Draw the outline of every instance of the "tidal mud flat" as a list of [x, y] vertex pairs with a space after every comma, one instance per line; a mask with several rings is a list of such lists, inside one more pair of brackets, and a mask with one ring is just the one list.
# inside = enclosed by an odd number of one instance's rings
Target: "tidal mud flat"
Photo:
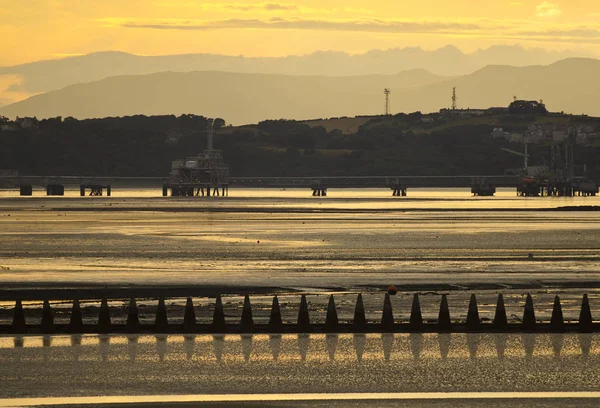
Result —
[[[469, 294], [477, 292], [485, 318], [486, 308], [493, 309], [497, 292], [504, 292], [515, 317], [520, 315], [526, 292], [531, 292], [542, 316], [551, 306], [555, 293], [575, 311], [583, 293], [589, 293], [592, 311], [599, 310], [600, 264], [600, 211], [559, 211], [551, 207], [594, 205], [595, 198], [545, 199], [529, 200], [506, 195], [482, 200], [450, 194], [442, 197], [440, 192], [407, 200], [388, 197], [331, 197], [311, 199], [295, 193], [291, 196], [259, 197], [255, 191], [244, 196], [212, 199], [137, 197], [86, 198], [72, 197], [0, 197], [0, 296], [7, 301], [17, 298], [39, 300], [42, 295], [56, 300], [57, 308], [71, 293], [84, 300], [96, 293], [114, 293], [124, 306], [130, 294], [141, 297], [141, 314], [152, 318], [157, 296], [173, 298], [166, 303], [175, 317], [187, 295], [195, 296], [195, 302], [210, 318], [210, 308], [216, 294], [223, 294], [227, 313], [234, 321], [241, 311], [241, 295], [251, 293], [259, 311], [270, 308], [270, 295], [283, 295], [284, 312], [291, 320], [297, 311], [298, 293], [307, 293], [316, 319], [324, 318], [328, 293], [334, 293], [342, 315], [351, 315], [357, 292], [363, 293], [373, 309], [371, 319], [377, 319], [382, 306], [383, 291], [391, 284], [401, 290], [397, 298], [399, 316], [409, 315], [412, 293], [421, 293], [423, 306], [436, 314], [440, 293], [450, 293], [450, 309], [465, 315]], [[86, 303], [92, 317], [97, 302]], [[115, 305], [115, 318], [125, 308]]]

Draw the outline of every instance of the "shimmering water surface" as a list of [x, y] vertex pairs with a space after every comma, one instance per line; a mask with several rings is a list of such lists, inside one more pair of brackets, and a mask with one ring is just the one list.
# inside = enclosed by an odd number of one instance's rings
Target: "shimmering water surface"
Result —
[[556, 282], [596, 282], [600, 263], [600, 212], [544, 211], [540, 209], [572, 205], [596, 205], [599, 198], [517, 198], [511, 190], [502, 190], [493, 198], [472, 197], [465, 189], [411, 190], [408, 197], [393, 197], [385, 190], [331, 190], [329, 197], [310, 197], [310, 190], [231, 190], [229, 198], [162, 198], [157, 190], [115, 190], [111, 198], [76, 197], [74, 191], [65, 197], [15, 197], [14, 192], [2, 191], [0, 198], [0, 283], [13, 285], [122, 284], [219, 284], [249, 287], [274, 286], [288, 288], [359, 288], [390, 285], [442, 283], [459, 287], [488, 282], [508, 286], [551, 286]]
[[[393, 298], [396, 318], [407, 319], [412, 292], [421, 292], [424, 318], [436, 318], [440, 292], [449, 293], [452, 318], [464, 318], [469, 293], [478, 292], [482, 318], [491, 318], [497, 291], [504, 291], [509, 316], [522, 316], [523, 293], [533, 292], [538, 318], [548, 319], [554, 294], [561, 294], [566, 319], [577, 319], [581, 294], [588, 291], [594, 316], [600, 313], [600, 212], [546, 211], [561, 206], [598, 205], [598, 198], [518, 198], [511, 189], [502, 189], [492, 198], [471, 197], [468, 189], [410, 189], [407, 197], [393, 198], [387, 190], [330, 190], [328, 197], [310, 197], [310, 190], [231, 190], [228, 198], [162, 198], [159, 189], [115, 189], [111, 198], [78, 197], [78, 190], [68, 191], [66, 197], [46, 197], [37, 190], [32, 197], [16, 197], [15, 192], [0, 191], [0, 283], [4, 288], [77, 287], [218, 285], [226, 288], [225, 304], [228, 320], [238, 320], [242, 299], [237, 293], [263, 287], [281, 295], [283, 318], [292, 321], [297, 314], [297, 290], [308, 292], [312, 318], [323, 321], [328, 293], [335, 291], [342, 321], [351, 319], [356, 292], [363, 292], [369, 320], [380, 318], [383, 288], [393, 284], [406, 291]], [[114, 395], [282, 393], [374, 393], [599, 391], [599, 340], [596, 335], [424, 335], [254, 336], [102, 336], [0, 337], [0, 398]], [[369, 406], [490, 406], [489, 401], [459, 402], [376, 402]], [[588, 400], [510, 401], [513, 406], [596, 406]], [[270, 296], [253, 296], [256, 321], [267, 318]], [[152, 321], [156, 301], [139, 300], [142, 320]], [[209, 299], [195, 299], [199, 319], [210, 320]], [[168, 318], [177, 320], [184, 300], [171, 299]], [[37, 322], [39, 304], [26, 304], [28, 322]], [[67, 320], [69, 305], [54, 304], [58, 319]], [[10, 319], [11, 302], [0, 304], [0, 319]], [[360, 404], [313, 402], [311, 406], [364, 406]]]
[[180, 336], [176, 335], [138, 336], [73, 336], [0, 338], [1, 384], [1, 397], [53, 397], [115, 395], [200, 394], [348, 393], [509, 392], [548, 392], [599, 391], [598, 379], [600, 375], [600, 340], [597, 335], [586, 334], [550, 335], [448, 334], [270, 335]]

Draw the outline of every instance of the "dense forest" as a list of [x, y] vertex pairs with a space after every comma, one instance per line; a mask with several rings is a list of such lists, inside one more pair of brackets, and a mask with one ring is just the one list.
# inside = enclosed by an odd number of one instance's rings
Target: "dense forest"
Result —
[[[522, 152], [523, 145], [512, 145], [506, 140], [492, 137], [492, 132], [500, 121], [507, 130], [522, 128], [537, 119], [531, 115], [472, 120], [439, 120], [433, 125], [424, 125], [423, 116], [418, 113], [373, 117], [354, 132], [347, 135], [336, 129], [328, 131], [323, 127], [288, 120], [268, 121], [244, 127], [228, 127], [222, 119], [215, 120], [215, 148], [220, 149], [234, 176], [430, 175], [502, 175], [506, 169], [521, 166], [523, 158], [500, 150], [504, 146]], [[14, 169], [25, 175], [152, 176], [165, 176], [169, 173], [172, 160], [196, 155], [206, 148], [207, 118], [195, 115], [141, 116], [80, 120], [55, 118], [27, 124], [5, 121], [0, 136], [0, 169]], [[575, 158], [578, 165], [586, 164], [591, 171], [597, 171], [600, 160], [600, 146], [576, 146]], [[549, 155], [549, 142], [530, 146], [530, 163], [543, 162]]]

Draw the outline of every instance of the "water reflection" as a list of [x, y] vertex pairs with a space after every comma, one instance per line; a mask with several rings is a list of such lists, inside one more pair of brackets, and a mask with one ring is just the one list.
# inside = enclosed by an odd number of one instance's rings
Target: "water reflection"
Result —
[[44, 361], [57, 358], [57, 351], [69, 348], [59, 356], [66, 356], [75, 362], [93, 359], [104, 362], [122, 359], [134, 362], [141, 358], [140, 353], [147, 359], [163, 362], [169, 360], [234, 361], [238, 359], [247, 363], [267, 359], [274, 361], [348, 361], [361, 362], [366, 359], [387, 361], [406, 360], [418, 361], [432, 359], [448, 360], [458, 358], [473, 361], [490, 357], [502, 362], [507, 356], [521, 358], [528, 362], [540, 357], [550, 357], [557, 359], [577, 355], [587, 358], [600, 354], [600, 345], [596, 340], [600, 335], [591, 333], [573, 334], [558, 333], [554, 334], [483, 334], [479, 333], [453, 334], [448, 333], [428, 334], [417, 333], [405, 334], [384, 333], [379, 334], [307, 334], [221, 335], [120, 335], [18, 336], [0, 339], [0, 360], [7, 350], [16, 350], [10, 358], [15, 359], [30, 350], [37, 350]]
[[137, 335], [128, 335], [127, 338], [128, 339], [127, 348], [129, 359], [132, 362], [136, 360], [138, 345], [139, 336]]
[[24, 340], [22, 336], [18, 336], [14, 337], [14, 347], [17, 348], [22, 348], [24, 344]]
[[221, 361], [223, 354], [225, 350], [225, 336], [223, 335], [213, 335], [213, 351], [217, 361]]
[[243, 335], [242, 334], [241, 339], [242, 350], [245, 362], [246, 362], [250, 361], [251, 353], [252, 355], [253, 341], [253, 335]]
[[[161, 391], [181, 390], [191, 393], [205, 393], [207, 389], [225, 393], [300, 392], [349, 392], [380, 392], [426, 391], [437, 392], [464, 391], [501, 391], [505, 390], [538, 391], [544, 387], [549, 390], [595, 389], [600, 375], [600, 334], [470, 334], [427, 333], [423, 334], [326, 334], [196, 335], [93, 335], [0, 337], [0, 381], [15, 394], [33, 390], [50, 395], [57, 390], [68, 396], [78, 390], [97, 390], [108, 393], [152, 394]], [[474, 376], [477, 371], [486, 374]]]
[[592, 345], [592, 335], [590, 334], [579, 334], [579, 342], [581, 349], [582, 356], [587, 359], [588, 357], [589, 359], [590, 352]]
[[451, 340], [451, 335], [448, 333], [439, 333], [438, 336], [438, 340], [440, 352], [440, 356], [442, 360], [446, 360], [448, 356], [450, 350]]
[[298, 341], [298, 345], [300, 356], [302, 361], [306, 361], [306, 359], [310, 343], [310, 335], [308, 334], [299, 334], [297, 335]]
[[360, 362], [362, 361], [365, 350], [366, 340], [366, 335], [364, 334], [355, 334], [353, 337], [353, 342], [357, 361]]
[[381, 335], [381, 336], [384, 360], [386, 361], [390, 361], [391, 357], [391, 352], [394, 342], [394, 335], [390, 333], [385, 333]]
[[420, 358], [422, 350], [423, 344], [423, 334], [419, 333], [414, 333], [410, 334], [410, 348], [414, 359], [417, 360]]
[[167, 335], [163, 334], [157, 334], [159, 335], [155, 335], [156, 343], [156, 348], [159, 359], [161, 362], [165, 360], [165, 356], [167, 352]]
[[504, 358], [508, 340], [508, 334], [504, 333], [500, 333], [493, 336], [495, 348], [496, 348], [496, 353], [499, 360], [503, 360]]
[[564, 343], [565, 336], [563, 333], [559, 333], [552, 336], [551, 337], [551, 341], [553, 352], [553, 354], [555, 358], [559, 358], [561, 355], [562, 350]]
[[534, 353], [536, 341], [536, 335], [532, 333], [526, 333], [522, 335], [522, 340], [523, 342], [526, 359], [526, 361], [529, 361], [532, 357]]
[[339, 341], [339, 336], [336, 334], [327, 334], [326, 337], [326, 345], [330, 361], [334, 361], [335, 359], [335, 355]]
[[104, 335], [99, 335], [98, 340], [99, 341], [98, 345], [98, 349], [101, 361], [105, 362], [108, 360], [110, 343], [110, 336], [108, 335], [102, 334]]
[[185, 335], [184, 338], [184, 351], [186, 356], [186, 360], [191, 360], [194, 354], [196, 336], [192, 335]]
[[282, 340], [282, 336], [279, 334], [269, 335], [269, 346], [274, 361], [278, 360], [281, 349]]
[[468, 333], [466, 336], [468, 350], [469, 352], [469, 357], [471, 360], [475, 360], [477, 358], [477, 354], [479, 346], [481, 341], [481, 336], [483, 336], [479, 333]]
[[79, 334], [76, 334], [71, 336], [71, 346], [73, 358], [74, 361], [79, 361], [81, 354], [82, 350], [81, 349], [82, 340], [83, 336]]

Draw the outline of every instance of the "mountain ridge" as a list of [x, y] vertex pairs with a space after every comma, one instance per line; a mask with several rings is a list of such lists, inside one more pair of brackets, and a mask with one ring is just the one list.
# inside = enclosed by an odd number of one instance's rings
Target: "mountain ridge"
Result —
[[[400, 47], [383, 50], [371, 50], [357, 55], [338, 51], [317, 51], [304, 55], [292, 55], [280, 57], [252, 57], [202, 53], [194, 53], [151, 56], [137, 55], [120, 51], [100, 51], [84, 55], [42, 60], [0, 68], [0, 98], [15, 101], [22, 100], [23, 94], [30, 95], [63, 88], [74, 83], [90, 82], [108, 77], [127, 74], [145, 74], [169, 71], [185, 72], [213, 70], [228, 72], [298, 75], [352, 76], [372, 74], [394, 74], [404, 71], [421, 68], [442, 76], [455, 76], [469, 74], [482, 67], [498, 63], [507, 63], [514, 66], [525, 66], [539, 63], [546, 64], [569, 57], [582, 56], [581, 51], [550, 51], [533, 48], [528, 49], [518, 46], [494, 46], [469, 53], [464, 52], [451, 44], [438, 49], [426, 50], [419, 47]], [[3, 77], [11, 77], [11, 83], [1, 82]]]
[[498, 66], [485, 67], [471, 74], [457, 77], [443, 77], [421, 70], [413, 70], [394, 75], [375, 75], [340, 77], [318, 76], [294, 76], [279, 74], [236, 73], [215, 71], [165, 72], [142, 75], [122, 75], [82, 84], [73, 85], [0, 108], [0, 114], [11, 117], [20, 116], [35, 116], [39, 117], [72, 116], [78, 118], [118, 116], [141, 114], [149, 115], [197, 113], [213, 117], [222, 117], [235, 124], [254, 123], [266, 119], [292, 119], [303, 120], [332, 117], [380, 114], [383, 109], [383, 88], [392, 89], [392, 111], [397, 112], [430, 112], [449, 107], [452, 88], [456, 87], [460, 107], [472, 107], [507, 106], [515, 95], [521, 99], [544, 100], [551, 110], [581, 114], [600, 115], [600, 109], [595, 101], [600, 100], [600, 86], [596, 80], [596, 72], [600, 72], [600, 59], [567, 59], [553, 64], [522, 67]]

